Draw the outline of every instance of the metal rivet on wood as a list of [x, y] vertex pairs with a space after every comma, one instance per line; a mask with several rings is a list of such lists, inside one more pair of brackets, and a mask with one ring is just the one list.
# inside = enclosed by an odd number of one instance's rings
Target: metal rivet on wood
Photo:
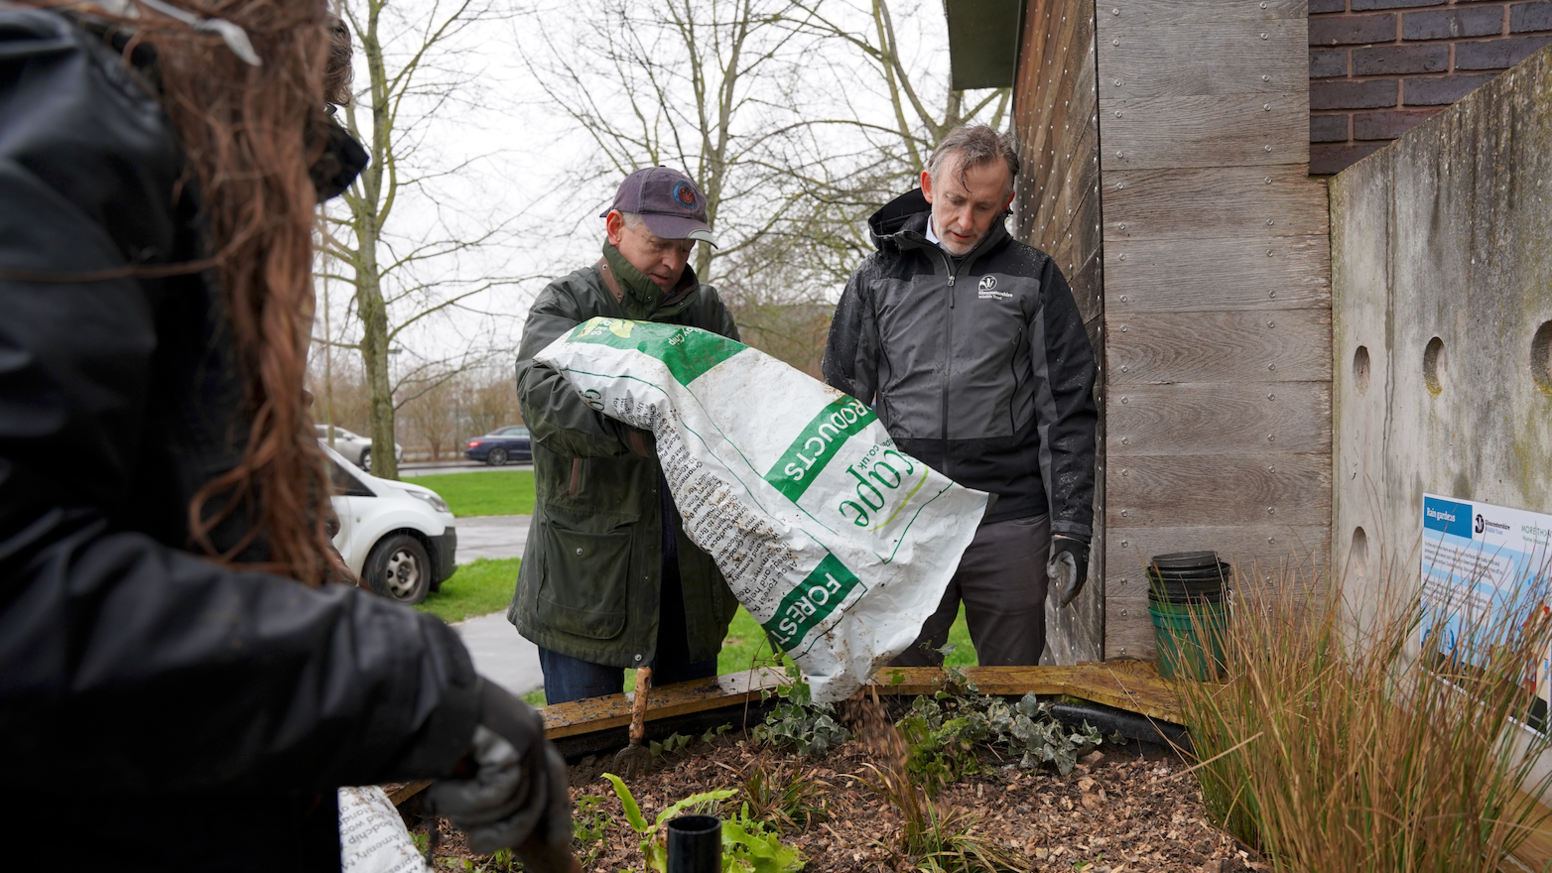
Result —
[[1268, 33], [1264, 32], [1260, 33], [1260, 38], [1264, 40], [1268, 39]]
[[1271, 298], [1275, 299], [1277, 295], [1275, 290], [1271, 291], [1269, 291], [1269, 298]]
[[1120, 45], [1120, 41], [1119, 38], [1115, 38], [1114, 40], [1113, 38], [1113, 45], [1118, 46]]
[[1269, 102], [1263, 105], [1264, 111], [1270, 111], [1272, 107]]

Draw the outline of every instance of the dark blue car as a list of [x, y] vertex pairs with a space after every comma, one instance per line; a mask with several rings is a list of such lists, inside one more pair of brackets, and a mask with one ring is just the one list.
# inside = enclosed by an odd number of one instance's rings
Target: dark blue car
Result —
[[510, 461], [519, 462], [527, 462], [532, 460], [530, 434], [527, 426], [510, 426], [497, 429], [489, 434], [469, 440], [466, 449], [466, 456], [471, 460], [484, 462], [492, 466], [501, 466]]

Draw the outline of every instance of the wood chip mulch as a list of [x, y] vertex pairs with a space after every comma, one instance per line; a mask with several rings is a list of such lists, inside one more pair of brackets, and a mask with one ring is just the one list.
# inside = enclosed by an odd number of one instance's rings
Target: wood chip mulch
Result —
[[[967, 776], [939, 793], [939, 807], [966, 810], [980, 818], [972, 830], [1022, 854], [1030, 871], [1242, 873], [1272, 869], [1255, 851], [1207, 823], [1197, 783], [1174, 753], [1151, 747], [1145, 752], [1109, 745], [1087, 757], [1065, 778], [1052, 769], [1020, 771], [984, 754], [982, 772]], [[878, 763], [878, 755], [856, 740], [821, 758], [802, 760], [730, 735], [655, 759], [652, 771], [627, 782], [649, 823], [665, 807], [693, 793], [737, 787], [763, 763], [767, 771], [824, 784], [824, 819], [782, 833], [783, 842], [804, 852], [809, 873], [915, 870], [914, 860], [893, 850], [902, 820], [894, 808], [856, 778], [871, 773], [864, 764]], [[591, 795], [606, 799], [597, 809], [611, 821], [605, 839], [583, 848], [591, 851], [590, 871], [643, 870], [640, 837], [626, 824], [621, 805], [602, 773], [615, 770], [612, 755], [587, 758], [570, 768], [573, 799]], [[457, 832], [440, 819], [439, 868], [500, 873], [507, 867], [469, 854]], [[424, 834], [427, 821], [415, 828]]]

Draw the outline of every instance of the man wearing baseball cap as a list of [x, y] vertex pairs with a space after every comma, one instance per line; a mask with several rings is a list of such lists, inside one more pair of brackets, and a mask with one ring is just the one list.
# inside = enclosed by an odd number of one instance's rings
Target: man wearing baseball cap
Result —
[[663, 477], [649, 434], [597, 413], [556, 371], [532, 360], [535, 354], [581, 322], [599, 316], [690, 325], [738, 339], [737, 327], [712, 286], [701, 285], [688, 263], [695, 243], [716, 244], [708, 225], [705, 196], [689, 177], [665, 166], [636, 170], [618, 188], [612, 206], [603, 213], [606, 237], [599, 261], [550, 283], [532, 304], [517, 359], [517, 389], [523, 418], [532, 433], [537, 503], [508, 617], [523, 636], [538, 645], [549, 704], [620, 692], [624, 668], [653, 667], [653, 685], [716, 675], [716, 658], [737, 603], [711, 558], [687, 539]]

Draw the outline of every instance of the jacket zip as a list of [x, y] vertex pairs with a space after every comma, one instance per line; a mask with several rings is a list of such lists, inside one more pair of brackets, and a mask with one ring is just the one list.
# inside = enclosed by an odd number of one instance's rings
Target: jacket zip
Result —
[[954, 286], [957, 272], [954, 268], [952, 259], [938, 247], [938, 254], [942, 257], [947, 275], [947, 291], [949, 307], [948, 322], [946, 334], [944, 370], [942, 385], [940, 420], [940, 438], [942, 445], [943, 471], [951, 480], [949, 444], [947, 433], [948, 428], [950, 387], [953, 353], [953, 331], [955, 300]]

